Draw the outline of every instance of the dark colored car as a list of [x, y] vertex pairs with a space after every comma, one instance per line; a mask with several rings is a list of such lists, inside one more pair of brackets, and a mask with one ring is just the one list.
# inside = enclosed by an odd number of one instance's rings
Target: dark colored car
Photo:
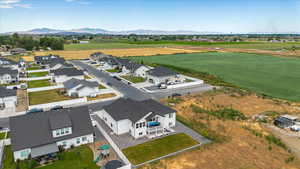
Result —
[[63, 109], [63, 106], [54, 106], [54, 107], [49, 110], [58, 110]]
[[34, 109], [29, 110], [26, 112], [27, 114], [36, 113], [43, 112], [43, 109], [34, 108]]
[[178, 93], [174, 93], [173, 92], [172, 97], [178, 97], [182, 96], [182, 95]]

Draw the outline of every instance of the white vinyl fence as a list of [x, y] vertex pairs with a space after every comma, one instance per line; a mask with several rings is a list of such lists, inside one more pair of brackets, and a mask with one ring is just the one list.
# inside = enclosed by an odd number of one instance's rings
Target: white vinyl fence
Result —
[[83, 98], [81, 98], [69, 100], [62, 101], [49, 103], [44, 104], [32, 105], [28, 107], [29, 111], [31, 109], [37, 108], [40, 109], [44, 109], [51, 108], [57, 106], [65, 106], [69, 105], [82, 103], [87, 102], [87, 98], [85, 97]]
[[51, 90], [63, 88], [65, 87], [61, 84], [62, 85], [50, 86], [35, 88], [29, 88], [28, 87], [27, 92], [35, 92], [49, 90]]
[[41, 77], [37, 77], [25, 78], [20, 78], [20, 81], [28, 81], [41, 80], [50, 79], [53, 77], [51, 76], [45, 76]]
[[27, 70], [27, 73], [31, 73], [42, 72], [50, 71], [50, 69], [39, 69], [37, 70]]

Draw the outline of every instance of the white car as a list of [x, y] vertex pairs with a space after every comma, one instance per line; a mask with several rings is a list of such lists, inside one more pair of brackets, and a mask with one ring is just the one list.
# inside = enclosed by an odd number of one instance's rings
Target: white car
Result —
[[300, 126], [298, 125], [294, 125], [290, 127], [291, 132], [292, 131], [296, 131], [296, 132], [300, 131]]

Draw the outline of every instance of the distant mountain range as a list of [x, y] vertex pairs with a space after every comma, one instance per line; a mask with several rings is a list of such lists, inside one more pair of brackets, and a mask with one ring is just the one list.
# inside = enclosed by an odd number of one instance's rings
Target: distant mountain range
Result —
[[140, 29], [136, 30], [120, 31], [112, 31], [96, 28], [83, 28], [79, 29], [63, 30], [54, 29], [46, 28], [37, 28], [39, 29], [34, 29], [26, 31], [25, 31], [8, 32], [4, 34], [14, 34], [12, 33], [27, 34], [37, 35], [46, 34], [56, 34], [63, 35], [82, 34], [102, 34], [121, 35], [127, 35], [131, 34], [144, 35], [192, 35], [209, 34], [223, 34], [220, 32], [201, 32], [186, 30], [171, 31], [155, 30], [148, 30]]
[[[24, 34], [38, 35], [47, 34], [68, 35], [92, 34], [98, 34], [119, 35], [127, 35], [131, 34], [142, 35], [199, 35], [218, 34], [227, 34], [229, 33], [215, 32], [203, 31], [203, 32], [187, 30], [170, 31], [156, 30], [148, 30], [140, 29], [136, 30], [120, 31], [111, 31], [103, 29], [95, 28], [84, 28], [67, 30], [63, 30], [46, 28], [36, 28], [38, 29], [34, 29], [26, 31], [8, 32], [3, 34], [11, 34], [15, 33]], [[252, 32], [246, 34], [300, 34], [300, 32], [283, 32], [279, 33], [265, 32]], [[230, 34], [234, 34], [236, 33], [232, 33]]]

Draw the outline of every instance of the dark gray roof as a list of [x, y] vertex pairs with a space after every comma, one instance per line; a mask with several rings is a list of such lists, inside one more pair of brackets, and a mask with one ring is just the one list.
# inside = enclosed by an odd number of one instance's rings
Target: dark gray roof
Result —
[[62, 128], [71, 127], [72, 125], [71, 119], [70, 118], [68, 114], [55, 114], [57, 115], [50, 116], [49, 119], [50, 126], [51, 130], [59, 129]]
[[150, 100], [142, 101], [137, 101], [129, 99], [120, 98], [111, 104], [103, 107], [103, 108], [113, 119], [117, 121], [127, 119], [131, 120], [134, 123], [138, 121], [147, 115], [152, 111], [152, 115], [159, 115], [163, 116], [163, 115], [171, 113], [176, 112], [176, 110], [170, 108], [151, 99]]
[[[31, 148], [53, 143], [63, 140], [81, 136], [91, 134], [93, 134], [93, 127], [90, 118], [88, 109], [85, 105], [81, 107], [77, 107], [71, 108], [45, 112], [28, 114], [14, 117], [10, 117], [9, 122], [11, 132], [11, 140], [13, 152], [27, 148]], [[60, 114], [65, 114], [69, 117], [72, 124], [72, 134], [66, 135], [67, 136], [55, 137], [57, 138], [52, 137], [52, 131], [50, 125], [50, 117], [58, 115], [62, 115]]]
[[84, 75], [83, 71], [81, 70], [79, 70], [75, 68], [63, 68], [61, 69], [53, 70], [50, 72], [54, 73], [55, 76], [65, 75], [68, 76], [77, 76]]
[[0, 61], [4, 62], [3, 65], [16, 65], [19, 64], [15, 61], [5, 58], [0, 58]]
[[18, 95], [17, 94], [16, 90], [10, 89], [8, 89], [5, 87], [0, 86], [0, 98], [14, 96]]
[[159, 66], [157, 67], [156, 67], [153, 69], [147, 71], [148, 74], [154, 76], [158, 77], [171, 76], [179, 74], [165, 67]]
[[92, 88], [97, 87], [99, 86], [98, 82], [93, 81], [95, 82], [93, 82], [85, 80], [81, 80], [73, 78], [72, 79], [65, 81], [63, 84], [66, 89], [71, 89], [79, 85], [82, 85], [84, 87], [88, 87]]
[[10, 68], [6, 67], [0, 67], [0, 76], [7, 74], [8, 74], [12, 76], [17, 76], [18, 74], [18, 70], [14, 70]]
[[48, 60], [45, 62], [43, 62], [49, 64], [50, 67], [53, 67], [58, 64], [65, 64], [65, 59], [63, 58], [56, 58]]
[[123, 166], [123, 163], [121, 161], [117, 160], [112, 160], [108, 162], [107, 162], [104, 167], [104, 169], [117, 169]]

